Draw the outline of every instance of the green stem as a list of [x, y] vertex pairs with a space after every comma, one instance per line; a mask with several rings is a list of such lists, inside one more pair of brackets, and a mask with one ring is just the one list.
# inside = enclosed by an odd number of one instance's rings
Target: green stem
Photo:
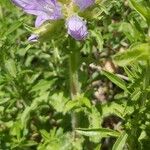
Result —
[[[80, 92], [80, 88], [78, 78], [79, 61], [79, 53], [77, 50], [76, 52], [72, 52], [69, 57], [69, 68], [70, 84], [70, 95], [72, 100], [76, 100], [76, 99]], [[77, 129], [78, 123], [78, 118], [76, 113], [74, 111], [72, 114], [72, 128], [74, 131], [76, 127]]]
[[0, 6], [0, 19], [3, 19], [3, 13], [2, 6]]
[[149, 24], [148, 33], [149, 38], [150, 36], [150, 26]]
[[78, 68], [79, 56], [77, 52], [75, 53], [71, 53], [69, 59], [69, 63], [70, 67], [69, 65], [70, 79], [70, 90], [71, 98], [74, 99], [75, 99], [75, 98], [78, 94], [80, 90], [79, 89], [78, 74]]

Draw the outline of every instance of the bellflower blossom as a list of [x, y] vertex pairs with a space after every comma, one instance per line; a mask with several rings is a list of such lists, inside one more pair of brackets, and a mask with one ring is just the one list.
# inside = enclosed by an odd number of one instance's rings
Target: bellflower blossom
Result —
[[67, 21], [66, 25], [68, 29], [68, 34], [72, 36], [74, 39], [79, 40], [83, 40], [87, 37], [88, 33], [87, 29], [86, 22], [82, 20], [82, 18], [76, 15], [74, 15], [70, 17]]
[[95, 0], [74, 0], [74, 2], [80, 9], [81, 10], [83, 11], [84, 10], [95, 3]]
[[[37, 16], [35, 23], [35, 27], [37, 28], [41, 26], [45, 21], [52, 20], [56, 20], [61, 19], [63, 15], [62, 12], [62, 5], [56, 0], [12, 0], [14, 4], [21, 8], [27, 13]], [[66, 22], [66, 26], [68, 31], [68, 34], [77, 40], [83, 40], [87, 37], [88, 33], [86, 23], [82, 18], [75, 14], [70, 17], [67, 18]], [[94, 4], [95, 0], [71, 0], [71, 4], [72, 2], [79, 7], [81, 11], [83, 11], [90, 6]], [[39, 35], [37, 34], [33, 34], [27, 39], [31, 42], [34, 42], [38, 41], [39, 37]], [[69, 16], [70, 12], [68, 10], [68, 16]], [[63, 0], [61, 1], [63, 4]], [[70, 9], [72, 8], [71, 6]]]
[[55, 0], [12, 0], [16, 5], [20, 7], [27, 13], [32, 14], [36, 16], [37, 16], [37, 18], [35, 22], [35, 27], [38, 27], [42, 25], [45, 21], [50, 20], [56, 20], [61, 18], [62, 16], [61, 9], [61, 5]]

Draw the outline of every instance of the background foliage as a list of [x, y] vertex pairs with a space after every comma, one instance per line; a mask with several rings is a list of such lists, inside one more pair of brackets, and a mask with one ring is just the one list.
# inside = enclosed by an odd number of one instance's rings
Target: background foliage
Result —
[[[139, 149], [146, 150], [150, 148], [150, 86], [150, 0], [102, 0], [98, 4], [94, 18], [88, 25], [90, 29], [90, 36], [83, 44], [80, 54], [80, 60], [79, 78], [81, 89], [81, 95], [78, 96], [75, 101], [71, 100], [69, 92], [70, 89], [69, 84], [68, 57], [69, 51], [67, 41], [67, 37], [56, 40], [51, 39], [46, 42], [31, 44], [28, 43], [27, 38], [29, 35], [29, 26], [33, 26], [33, 21], [34, 17], [28, 16], [12, 5], [11, 1], [5, 0], [0, 0], [0, 97], [0, 149], [5, 150], [13, 149], [16, 150], [28, 150], [32, 149], [45, 150], [89, 150], [110, 149], [117, 150], [128, 149], [135, 150]], [[78, 115], [78, 128], [73, 132], [71, 120], [73, 111]]]

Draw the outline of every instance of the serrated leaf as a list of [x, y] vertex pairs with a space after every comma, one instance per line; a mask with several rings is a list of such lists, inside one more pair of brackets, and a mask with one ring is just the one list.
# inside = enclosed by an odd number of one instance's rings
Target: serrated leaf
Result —
[[79, 97], [81, 96], [77, 97], [75, 100], [71, 100], [66, 103], [64, 110], [65, 113], [73, 109], [79, 108], [86, 107], [90, 109], [91, 109], [91, 104], [89, 99], [85, 97], [81, 97], [83, 96]]
[[143, 3], [140, 3], [136, 1], [138, 0], [130, 0], [131, 3], [135, 10], [146, 20], [148, 20], [146, 21], [150, 23], [150, 7], [148, 6], [148, 2], [146, 3], [147, 2]]
[[64, 111], [65, 113], [69, 111], [78, 106], [78, 102], [77, 101], [73, 101], [73, 99], [71, 102], [71, 100], [67, 102], [65, 106]]
[[50, 98], [50, 103], [54, 108], [57, 112], [64, 112], [64, 109], [65, 105], [68, 101], [68, 100], [65, 96], [64, 98], [64, 94], [61, 92], [62, 93], [57, 93], [53, 94]]
[[[95, 106], [92, 106], [91, 109], [90, 113], [86, 115], [88, 115], [89, 124], [89, 128], [100, 128], [101, 126], [99, 125], [101, 125], [103, 120], [100, 113], [99, 112]], [[103, 137], [97, 136], [89, 138], [91, 142], [98, 143], [101, 139]]]
[[121, 105], [114, 102], [112, 102], [112, 103], [108, 105], [108, 104], [103, 105], [102, 110], [103, 115], [102, 113], [103, 118], [110, 115], [111, 114], [113, 114], [123, 119], [124, 119], [123, 116], [124, 115], [125, 107]]
[[8, 72], [12, 77], [16, 77], [17, 72], [16, 67], [15, 61], [12, 59], [10, 59], [5, 62], [5, 67]]
[[91, 104], [89, 99], [85, 97], [82, 97], [78, 99], [78, 100], [81, 105], [85, 105], [87, 108], [91, 108]]
[[107, 71], [102, 71], [103, 74], [110, 80], [115, 84], [122, 89], [127, 92], [128, 91], [125, 83], [124, 80], [123, 80], [116, 75]]
[[27, 126], [26, 125], [30, 117], [30, 113], [38, 108], [38, 106], [44, 104], [46, 102], [47, 102], [49, 94], [49, 92], [44, 92], [46, 93], [42, 93], [44, 94], [40, 96], [35, 98], [31, 104], [30, 106], [27, 106], [21, 115], [21, 122], [23, 126]]

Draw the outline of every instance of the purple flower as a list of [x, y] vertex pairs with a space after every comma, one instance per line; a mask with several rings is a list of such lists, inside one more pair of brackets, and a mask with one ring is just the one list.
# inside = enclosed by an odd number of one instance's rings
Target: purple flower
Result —
[[74, 3], [82, 10], [84, 10], [95, 3], [95, 0], [74, 0]]
[[61, 9], [61, 5], [56, 1], [58, 0], [12, 0], [16, 5], [20, 7], [27, 13], [32, 14], [36, 16], [37, 16], [37, 18], [35, 22], [35, 27], [38, 27], [42, 25], [45, 21], [50, 20], [56, 20], [61, 18], [62, 16]]
[[74, 39], [79, 40], [83, 40], [87, 37], [88, 33], [86, 25], [86, 22], [82, 20], [82, 18], [76, 15], [75, 15], [73, 16], [72, 16], [67, 20], [66, 25], [68, 29], [68, 34], [72, 36]]

